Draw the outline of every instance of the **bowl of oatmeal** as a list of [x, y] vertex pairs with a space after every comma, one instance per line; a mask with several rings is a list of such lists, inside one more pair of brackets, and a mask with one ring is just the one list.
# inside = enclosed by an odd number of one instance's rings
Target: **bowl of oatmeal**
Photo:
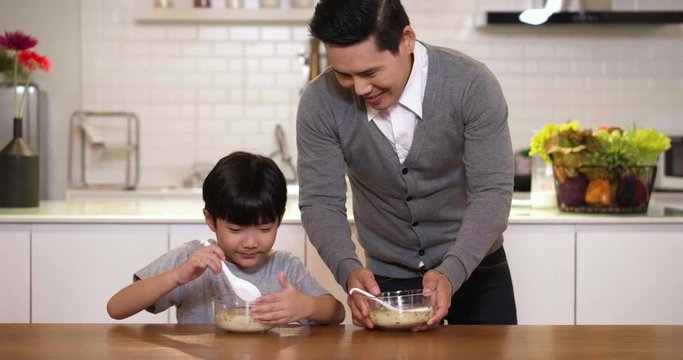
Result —
[[414, 290], [405, 290], [381, 293], [377, 298], [389, 304], [393, 308], [389, 308], [376, 301], [367, 301], [370, 308], [369, 318], [378, 328], [387, 329], [405, 329], [426, 323], [433, 316], [433, 308], [431, 304], [431, 300], [423, 296], [421, 288]]
[[214, 322], [217, 326], [230, 332], [247, 333], [264, 332], [276, 326], [262, 323], [254, 319], [251, 315], [251, 309], [260, 306], [267, 304], [245, 301], [235, 295], [227, 295], [229, 296], [213, 297], [212, 302], [214, 313]]

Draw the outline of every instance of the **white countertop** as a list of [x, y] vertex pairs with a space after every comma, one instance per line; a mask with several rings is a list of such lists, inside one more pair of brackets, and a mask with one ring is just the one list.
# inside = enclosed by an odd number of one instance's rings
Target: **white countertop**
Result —
[[[87, 201], [43, 201], [37, 208], [0, 208], [0, 223], [204, 223], [202, 214], [203, 202], [199, 200], [109, 200]], [[604, 214], [581, 214], [561, 212], [555, 208], [547, 209], [535, 209], [529, 206], [527, 200], [515, 198], [509, 220], [509, 224], [610, 224], [664, 223], [683, 224], [683, 204], [669, 201], [659, 200], [655, 197], [650, 203], [648, 214], [630, 214], [626, 215]], [[296, 196], [292, 196], [288, 202], [282, 223], [296, 224], [301, 222]], [[349, 207], [349, 220], [353, 221], [350, 205]]]

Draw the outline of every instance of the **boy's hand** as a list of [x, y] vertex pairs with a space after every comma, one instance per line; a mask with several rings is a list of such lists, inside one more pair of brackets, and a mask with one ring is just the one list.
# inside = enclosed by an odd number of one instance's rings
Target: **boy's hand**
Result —
[[252, 317], [257, 320], [265, 324], [285, 324], [302, 319], [308, 318], [313, 308], [313, 298], [302, 293], [289, 283], [285, 277], [284, 272], [278, 272], [278, 282], [282, 288], [281, 292], [262, 296], [256, 299], [256, 302], [261, 304], [251, 308]]
[[188, 258], [185, 262], [175, 269], [175, 276], [178, 286], [189, 282], [197, 278], [209, 267], [215, 275], [222, 273], [222, 267], [221, 263], [225, 258], [224, 251], [218, 246], [212, 243], [212, 245], [199, 249]]

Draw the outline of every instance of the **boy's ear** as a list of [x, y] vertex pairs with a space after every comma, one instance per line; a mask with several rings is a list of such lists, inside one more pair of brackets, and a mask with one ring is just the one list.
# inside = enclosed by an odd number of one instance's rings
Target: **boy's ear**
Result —
[[211, 215], [207, 209], [203, 209], [204, 219], [205, 217], [205, 223], [207, 224], [211, 231], [215, 233], [216, 231], [216, 224], [214, 219]]

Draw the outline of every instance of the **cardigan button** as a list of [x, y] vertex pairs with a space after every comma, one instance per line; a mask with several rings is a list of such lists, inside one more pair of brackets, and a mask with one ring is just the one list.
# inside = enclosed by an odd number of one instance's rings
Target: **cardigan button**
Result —
[[405, 200], [406, 202], [410, 202], [413, 198], [411, 196], [407, 196]]
[[414, 227], [418, 226], [419, 224], [419, 222], [413, 222], [411, 225]]
[[425, 250], [424, 249], [420, 249], [418, 252], [419, 257], [420, 256], [423, 256], [425, 254]]
[[402, 174], [405, 175], [408, 173], [408, 168], [403, 168], [401, 171]]

